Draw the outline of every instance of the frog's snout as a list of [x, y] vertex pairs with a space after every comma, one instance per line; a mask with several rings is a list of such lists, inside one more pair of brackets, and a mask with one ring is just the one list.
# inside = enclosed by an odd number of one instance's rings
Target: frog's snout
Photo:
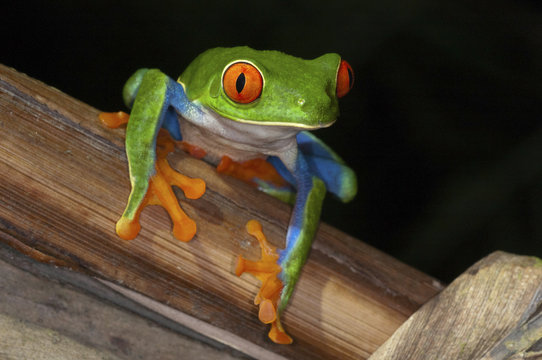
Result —
[[326, 83], [322, 86], [318, 92], [314, 93], [314, 92], [307, 96], [299, 93], [297, 97], [293, 98], [294, 103], [298, 110], [303, 114], [302, 116], [307, 124], [311, 124], [311, 126], [322, 127], [328, 126], [333, 123], [338, 115], [338, 110], [336, 106], [336, 97], [335, 92], [330, 90], [332, 86]]

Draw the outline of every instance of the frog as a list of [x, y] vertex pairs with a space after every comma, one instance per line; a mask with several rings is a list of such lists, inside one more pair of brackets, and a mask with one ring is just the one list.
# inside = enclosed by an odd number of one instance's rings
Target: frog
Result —
[[108, 127], [114, 128], [126, 124], [125, 146], [128, 162], [131, 190], [124, 212], [116, 224], [116, 231], [119, 237], [126, 240], [134, 239], [142, 229], [138, 218], [145, 205], [160, 205], [166, 209], [173, 223], [172, 235], [183, 242], [191, 240], [197, 231], [197, 225], [182, 209], [171, 186], [181, 187], [188, 199], [199, 199], [205, 192], [205, 180], [187, 177], [169, 165], [166, 156], [178, 147], [192, 155], [215, 165], [218, 172], [238, 178], [283, 201], [290, 203], [293, 207], [286, 233], [285, 248], [279, 249], [269, 243], [259, 222], [252, 219], [247, 222], [246, 230], [259, 241], [262, 257], [256, 262], [239, 256], [235, 272], [239, 276], [246, 272], [261, 280], [261, 287], [253, 302], [259, 306], [258, 319], [271, 326], [267, 337], [277, 344], [290, 344], [294, 340], [286, 332], [280, 319], [291, 297], [309, 253], [318, 228], [324, 197], [328, 192], [344, 202], [352, 201], [357, 191], [357, 179], [353, 170], [327, 145], [310, 131], [328, 127], [335, 123], [339, 115], [338, 100], [351, 90], [354, 82], [354, 72], [349, 63], [336, 53], [330, 53], [308, 60], [273, 50], [256, 50], [246, 46], [212, 48], [198, 55], [175, 80], [158, 69], [141, 68], [127, 80], [122, 92], [124, 103], [131, 111], [129, 115], [124, 112], [101, 113], [99, 117]]

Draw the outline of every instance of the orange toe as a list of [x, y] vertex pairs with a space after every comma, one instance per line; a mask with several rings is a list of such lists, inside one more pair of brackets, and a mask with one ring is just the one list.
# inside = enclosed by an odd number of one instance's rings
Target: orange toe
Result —
[[260, 321], [266, 324], [273, 323], [276, 319], [277, 314], [274, 306], [271, 300], [267, 299], [265, 299], [260, 303], [259, 312], [258, 316]]
[[131, 240], [135, 238], [138, 234], [141, 229], [141, 225], [140, 225], [138, 220], [130, 220], [125, 217], [121, 217], [118, 221], [116, 225], [116, 231], [119, 237], [124, 240]]
[[173, 233], [176, 238], [181, 241], [186, 242], [190, 241], [194, 236], [196, 232], [197, 228], [196, 223], [190, 218], [186, 217], [180, 221], [174, 222], [173, 229]]
[[102, 123], [106, 126], [110, 128], [117, 128], [122, 125], [128, 123], [129, 119], [129, 114], [128, 114], [124, 112], [120, 111], [118, 112], [101, 112], [98, 116]]
[[278, 326], [276, 322], [271, 325], [271, 329], [269, 333], [268, 334], [269, 338], [274, 342], [278, 344], [290, 344], [294, 341], [293, 340], [282, 328], [283, 327], [279, 325]]

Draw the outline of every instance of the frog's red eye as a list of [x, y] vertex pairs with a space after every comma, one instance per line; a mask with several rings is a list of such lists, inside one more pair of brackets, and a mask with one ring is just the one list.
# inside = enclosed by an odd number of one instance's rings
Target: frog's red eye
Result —
[[259, 70], [252, 64], [245, 62], [238, 62], [231, 65], [225, 70], [222, 81], [224, 90], [227, 96], [232, 100], [238, 103], [247, 104], [252, 102], [258, 98], [261, 94], [263, 86], [263, 79]]
[[336, 93], [338, 98], [345, 96], [351, 89], [353, 85], [354, 81], [354, 73], [351, 66], [345, 60], [341, 60], [341, 62], [337, 74], [337, 82]]

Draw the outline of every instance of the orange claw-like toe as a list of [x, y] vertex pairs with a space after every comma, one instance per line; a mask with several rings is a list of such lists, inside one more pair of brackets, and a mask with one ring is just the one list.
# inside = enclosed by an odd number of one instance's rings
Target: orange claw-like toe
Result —
[[117, 128], [122, 125], [128, 123], [129, 119], [129, 114], [126, 113], [121, 111], [117, 111], [119, 112], [101, 112], [98, 116], [102, 123], [106, 126], [110, 128]]
[[181, 208], [177, 199], [172, 189], [173, 184], [182, 189], [186, 197], [192, 199], [196, 199], [202, 196], [205, 191], [205, 182], [201, 179], [193, 179], [177, 172], [170, 166], [166, 158], [168, 153], [173, 151], [175, 147], [175, 142], [166, 131], [160, 131], [157, 141], [157, 150], [156, 173], [151, 179], [151, 185], [150, 190], [154, 196], [153, 203], [157, 203], [164, 207], [170, 216], [173, 223], [173, 233], [176, 238], [185, 242], [190, 241], [196, 233], [196, 223], [190, 218], [186, 214]]
[[255, 220], [250, 220], [246, 226], [247, 232], [251, 235], [257, 238], [261, 249], [261, 256], [259, 261], [251, 261], [239, 256], [235, 272], [238, 277], [244, 272], [248, 272], [260, 280], [262, 284], [259, 291], [254, 300], [254, 304], [259, 305], [259, 320], [267, 324], [271, 324], [271, 329], [269, 333], [269, 338], [276, 343], [283, 344], [291, 344], [292, 338], [287, 335], [281, 325], [277, 308], [278, 303], [283, 286], [282, 282], [278, 276], [282, 269], [277, 262], [279, 257], [275, 247], [269, 244], [262, 230], [261, 224]]
[[186, 242], [190, 241], [194, 236], [197, 230], [196, 224], [191, 218], [185, 217], [187, 218], [180, 222], [174, 222], [173, 229], [173, 234], [177, 239], [181, 241]]
[[197, 199], [202, 196], [205, 192], [206, 184], [202, 179], [196, 178], [194, 179], [177, 172], [173, 169], [172, 169], [167, 161], [168, 160], [164, 158], [157, 161], [157, 165], [160, 170], [162, 175], [167, 179], [167, 182], [178, 187], [182, 189], [186, 197], [190, 199]]
[[274, 342], [278, 344], [291, 344], [294, 340], [285, 332], [280, 323], [280, 321], [275, 321], [277, 322], [272, 323], [270, 332], [268, 334], [269, 338]]
[[190, 241], [196, 233], [196, 225], [194, 221], [187, 216], [180, 206], [178, 201], [172, 189], [171, 184], [165, 175], [160, 170], [160, 168], [157, 164], [156, 174], [151, 179], [151, 184], [150, 189], [159, 201], [160, 205], [167, 211], [173, 223], [173, 233], [176, 238], [184, 242]]
[[161, 130], [158, 136], [157, 143], [157, 169], [170, 185], [174, 185], [182, 189], [186, 197], [190, 199], [198, 199], [205, 193], [206, 187], [204, 180], [197, 178], [191, 178], [182, 174], [171, 168], [166, 158], [168, 153], [172, 152], [175, 147], [175, 143], [167, 131], [163, 131]]
[[116, 231], [119, 237], [124, 240], [131, 240], [135, 238], [138, 234], [141, 229], [141, 226], [138, 219], [131, 220], [123, 216], [117, 222], [116, 227]]
[[277, 314], [276, 309], [272, 301], [268, 299], [266, 299], [261, 302], [260, 303], [258, 317], [260, 321], [266, 324], [270, 324], [276, 320]]

